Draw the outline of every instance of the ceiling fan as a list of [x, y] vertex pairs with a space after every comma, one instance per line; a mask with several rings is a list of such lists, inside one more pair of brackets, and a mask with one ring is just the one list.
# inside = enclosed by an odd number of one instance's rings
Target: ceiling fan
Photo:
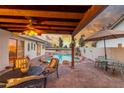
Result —
[[34, 27], [33, 24], [34, 23], [38, 24], [37, 20], [32, 19], [34, 18], [28, 17], [27, 18], [29, 22], [26, 27], [24, 32], [22, 33], [29, 36], [35, 36], [43, 33], [43, 31]]

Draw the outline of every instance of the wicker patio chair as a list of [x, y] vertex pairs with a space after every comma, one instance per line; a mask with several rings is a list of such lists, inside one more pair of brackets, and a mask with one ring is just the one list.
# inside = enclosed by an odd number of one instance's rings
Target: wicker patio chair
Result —
[[47, 76], [52, 73], [56, 72], [57, 78], [59, 78], [58, 70], [59, 60], [56, 58], [52, 58], [50, 62], [46, 68], [44, 69], [43, 73], [46, 77]]

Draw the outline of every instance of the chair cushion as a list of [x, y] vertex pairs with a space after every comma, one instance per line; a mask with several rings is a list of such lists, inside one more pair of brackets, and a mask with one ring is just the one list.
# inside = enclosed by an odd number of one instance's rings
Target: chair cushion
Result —
[[28, 71], [28, 75], [38, 75], [42, 73], [42, 68], [44, 67], [40, 66], [31, 66]]

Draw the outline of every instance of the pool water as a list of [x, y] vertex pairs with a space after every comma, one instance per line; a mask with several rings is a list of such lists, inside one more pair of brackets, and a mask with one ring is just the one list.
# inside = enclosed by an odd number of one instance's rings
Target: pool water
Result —
[[[70, 62], [72, 61], [72, 57], [71, 54], [55, 54], [54, 53], [53, 58], [58, 58], [59, 60], [60, 65], [64, 60], [66, 60]], [[75, 56], [74, 61], [79, 61], [79, 59], [80, 58], [76, 57]], [[51, 58], [50, 57], [46, 60], [49, 62], [50, 62]]]

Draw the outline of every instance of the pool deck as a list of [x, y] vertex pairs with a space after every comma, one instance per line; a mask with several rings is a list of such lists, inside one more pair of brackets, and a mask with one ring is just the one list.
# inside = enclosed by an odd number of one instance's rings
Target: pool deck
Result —
[[[54, 73], [50, 75], [49, 75], [48, 79], [47, 88], [109, 88], [124, 87], [124, 79], [120, 78], [120, 76], [114, 76], [110, 73], [104, 71], [94, 67], [94, 65], [92, 61], [87, 59], [81, 61], [80, 62], [75, 64], [75, 68], [73, 69], [71, 69], [69, 65], [59, 65], [59, 72], [60, 78], [58, 79]], [[34, 60], [32, 60], [36, 63], [37, 62], [38, 64], [38, 58]]]

